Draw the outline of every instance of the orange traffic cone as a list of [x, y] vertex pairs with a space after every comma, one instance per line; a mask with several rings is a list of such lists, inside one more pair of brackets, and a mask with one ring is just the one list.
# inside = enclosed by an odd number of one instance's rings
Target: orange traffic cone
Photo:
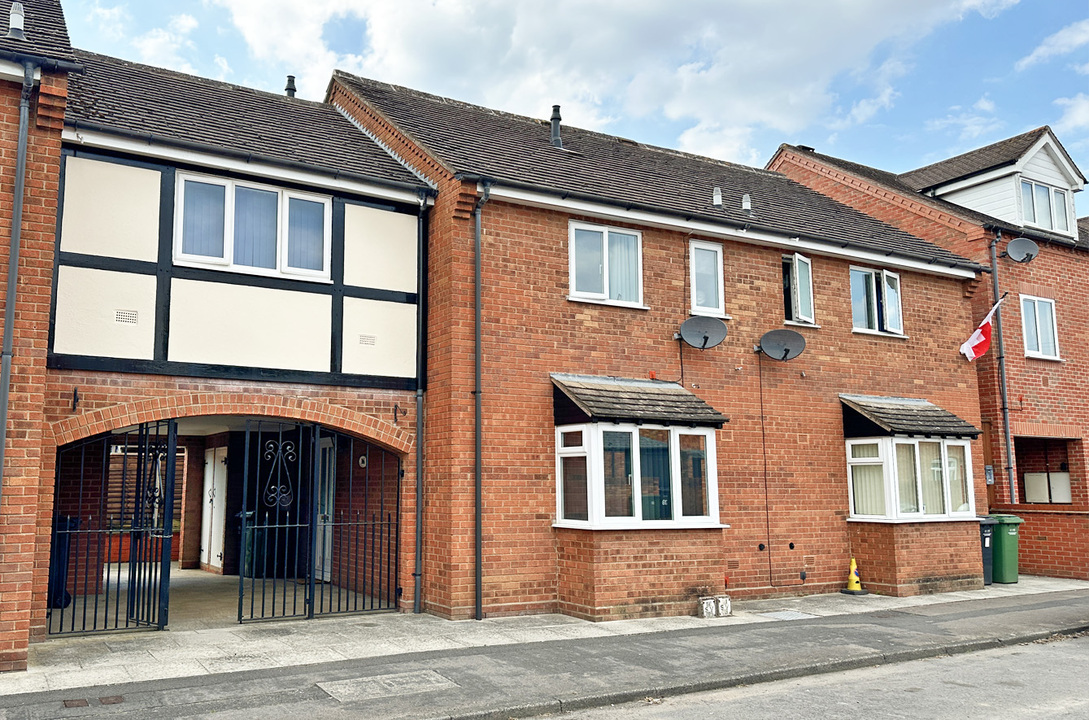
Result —
[[855, 558], [851, 558], [847, 588], [841, 590], [841, 593], [853, 595], [863, 595], [868, 594], [868, 590], [862, 589], [860, 582], [860, 577]]

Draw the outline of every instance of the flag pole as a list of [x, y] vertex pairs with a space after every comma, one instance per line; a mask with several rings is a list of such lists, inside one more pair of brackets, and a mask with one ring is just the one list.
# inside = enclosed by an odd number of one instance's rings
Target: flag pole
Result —
[[[1009, 487], [1009, 501], [1011, 505], [1017, 503], [1016, 483], [1013, 471], [1013, 459], [1006, 372], [1002, 322], [1002, 310], [999, 306], [995, 311], [994, 321], [997, 339], [997, 351], [1001, 404], [1004, 432], [1006, 471]], [[992, 275], [994, 302], [997, 303], [1004, 296], [1000, 292], [998, 275], [997, 252], [996, 247], [1002, 236], [1000, 229], [990, 244], [990, 257], [992, 269]]]

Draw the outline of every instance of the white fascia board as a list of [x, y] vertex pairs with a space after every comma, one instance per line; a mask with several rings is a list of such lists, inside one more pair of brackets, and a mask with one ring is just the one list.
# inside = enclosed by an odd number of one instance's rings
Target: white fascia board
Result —
[[[694, 235], [716, 238], [758, 245], [789, 249], [793, 252], [804, 251], [812, 254], [861, 262], [886, 268], [896, 268], [940, 276], [962, 278], [974, 278], [978, 274], [969, 268], [944, 266], [853, 248], [838, 248], [822, 243], [758, 231], [729, 228], [699, 220], [686, 220], [639, 210], [629, 210], [577, 199], [565, 199], [537, 192], [490, 184], [490, 197], [530, 206], [563, 211], [609, 220], [614, 220], [684, 232]], [[484, 185], [478, 185], [478, 192], [482, 192]]]
[[939, 185], [926, 192], [932, 196], [941, 197], [947, 194], [978, 185], [1018, 173], [1018, 167], [1012, 164], [963, 179], [954, 181], [947, 184]]
[[[22, 65], [6, 60], [0, 60], [0, 80], [6, 80], [22, 84], [24, 77], [24, 70]], [[41, 68], [39, 67], [34, 70], [33, 77], [33, 81], [40, 81], [41, 77]]]
[[1071, 191], [1078, 192], [1084, 188], [1084, 183], [1080, 182], [1078, 172], [1067, 160], [1064, 153], [1057, 147], [1050, 133], [1045, 133], [1019, 160], [1016, 164], [1016, 168], [1019, 172], [1023, 171], [1029, 160], [1045, 147], [1048, 147], [1049, 155], [1059, 166], [1066, 177]]
[[273, 181], [290, 182], [331, 191], [337, 191], [414, 204], [419, 203], [419, 196], [414, 192], [297, 170], [256, 161], [252, 162], [206, 153], [160, 145], [150, 144], [146, 141], [116, 136], [98, 132], [65, 128], [62, 135], [63, 142], [85, 147], [112, 150], [171, 162], [188, 164], [216, 170], [235, 172], [265, 178]]

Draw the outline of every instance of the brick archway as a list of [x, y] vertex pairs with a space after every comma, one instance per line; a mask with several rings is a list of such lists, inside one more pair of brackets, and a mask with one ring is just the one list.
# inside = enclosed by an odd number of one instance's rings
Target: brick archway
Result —
[[162, 398], [157, 398], [105, 408], [50, 424], [53, 446], [60, 446], [91, 436], [140, 423], [173, 418], [222, 415], [251, 415], [314, 422], [372, 441], [400, 454], [408, 453], [414, 443], [409, 434], [390, 423], [318, 400], [272, 395], [260, 395], [237, 393], [195, 393]]

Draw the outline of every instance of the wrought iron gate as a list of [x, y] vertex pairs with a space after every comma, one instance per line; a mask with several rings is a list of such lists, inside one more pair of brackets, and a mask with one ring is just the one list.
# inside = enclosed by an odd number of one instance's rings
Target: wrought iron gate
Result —
[[239, 522], [241, 535], [238, 621], [246, 621], [395, 609], [401, 592], [397, 583], [401, 465], [397, 457], [366, 442], [332, 432], [317, 425], [298, 425], [269, 421], [247, 422], [243, 466], [243, 499]]
[[164, 628], [167, 623], [171, 555], [176, 506], [175, 479], [178, 460], [176, 421], [172, 420], [143, 424], [130, 431], [96, 437], [58, 450], [48, 592], [48, 630], [50, 634], [87, 633], [132, 628]]

